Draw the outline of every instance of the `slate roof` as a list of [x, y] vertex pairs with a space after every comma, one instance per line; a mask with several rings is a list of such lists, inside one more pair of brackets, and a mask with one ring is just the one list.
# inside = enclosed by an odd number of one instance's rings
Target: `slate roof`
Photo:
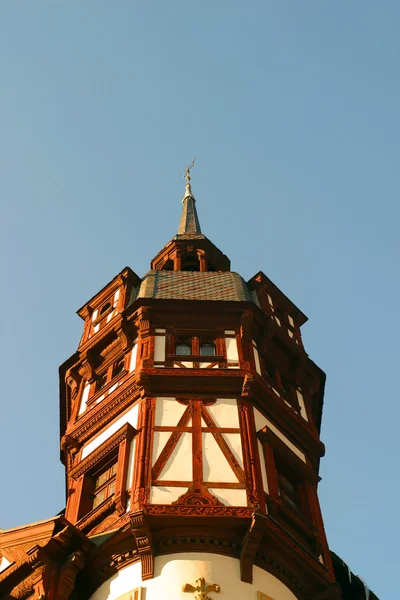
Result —
[[184, 197], [183, 201], [183, 207], [180, 221], [178, 230], [178, 234], [201, 234], [201, 230], [196, 208], [195, 203], [197, 202], [191, 194]]
[[158, 271], [152, 270], [145, 275], [137, 291], [135, 298], [173, 299], [196, 300], [233, 301], [253, 301], [252, 296], [244, 280], [235, 272], [208, 272], [174, 271]]

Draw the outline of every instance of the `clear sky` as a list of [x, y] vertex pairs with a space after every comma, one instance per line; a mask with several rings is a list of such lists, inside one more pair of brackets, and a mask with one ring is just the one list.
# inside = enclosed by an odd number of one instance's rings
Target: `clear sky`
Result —
[[0, 112], [1, 292], [0, 296], [1, 384], [0, 458], [1, 462], [0, 527], [7, 528], [53, 515], [65, 507], [64, 478], [58, 450], [58, 367], [77, 347], [83, 323], [74, 312], [127, 264], [141, 276], [149, 268], [149, 261], [177, 231], [184, 185], [183, 168], [197, 155], [192, 181], [203, 232], [230, 257], [233, 269], [248, 279], [261, 268], [311, 319], [302, 329], [307, 352], [328, 373], [322, 435], [328, 451], [321, 464], [320, 496], [329, 544], [382, 600], [398, 600], [399, 479], [398, 475], [399, 365], [399, 152], [400, 148], [399, 1], [356, 0], [260, 0], [144, 1], [126, 0], [2, 0], [0, 7]]

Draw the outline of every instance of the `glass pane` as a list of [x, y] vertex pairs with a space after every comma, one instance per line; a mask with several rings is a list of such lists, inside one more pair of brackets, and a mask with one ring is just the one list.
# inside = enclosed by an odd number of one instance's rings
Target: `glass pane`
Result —
[[216, 351], [215, 346], [213, 343], [206, 343], [201, 345], [200, 350], [200, 355], [205, 356], [214, 356], [216, 355]]
[[108, 473], [107, 471], [103, 473], [96, 478], [95, 487], [96, 488], [100, 487], [101, 485], [107, 481], [108, 477]]
[[94, 496], [93, 508], [95, 508], [104, 501], [106, 497], [105, 492], [105, 490], [103, 490]]
[[185, 343], [181, 343], [176, 346], [176, 355], [190, 355], [191, 353], [191, 347], [189, 344]]

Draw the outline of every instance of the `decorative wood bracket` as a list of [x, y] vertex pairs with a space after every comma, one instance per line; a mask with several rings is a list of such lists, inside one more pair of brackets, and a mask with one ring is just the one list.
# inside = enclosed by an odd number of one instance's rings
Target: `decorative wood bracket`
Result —
[[257, 518], [257, 514], [254, 514], [249, 528], [245, 535], [242, 545], [240, 560], [241, 580], [248, 583], [252, 583], [253, 577], [253, 567], [257, 551], [263, 536], [261, 528]]
[[252, 389], [254, 380], [252, 375], [247, 374], [244, 379], [242, 389], [241, 396], [243, 397], [247, 397], [252, 395]]
[[73, 455], [77, 453], [79, 449], [79, 445], [76, 439], [71, 436], [67, 434], [65, 434], [61, 439], [61, 450], [70, 452]]
[[147, 337], [150, 333], [150, 312], [147, 307], [143, 307], [138, 314], [135, 321], [135, 324], [142, 338]]
[[71, 555], [61, 568], [59, 573], [57, 591], [56, 596], [57, 600], [68, 600], [75, 587], [75, 582], [77, 574], [81, 571], [85, 563], [84, 555], [82, 551], [78, 550]]
[[66, 383], [69, 387], [71, 391], [71, 397], [73, 401], [77, 396], [82, 377], [81, 376], [75, 369], [69, 369], [66, 374], [65, 379]]
[[82, 365], [79, 369], [79, 374], [90, 383], [94, 382], [95, 373], [95, 369], [93, 364], [89, 357], [87, 355], [87, 359], [83, 361]]
[[118, 337], [120, 341], [122, 349], [125, 351], [126, 350], [132, 346], [132, 336], [127, 324], [125, 321], [121, 321], [121, 326], [118, 332]]
[[142, 580], [152, 579], [154, 575], [154, 549], [151, 531], [147, 522], [147, 514], [142, 510], [130, 514], [130, 521], [133, 535], [134, 535], [141, 562], [141, 568]]

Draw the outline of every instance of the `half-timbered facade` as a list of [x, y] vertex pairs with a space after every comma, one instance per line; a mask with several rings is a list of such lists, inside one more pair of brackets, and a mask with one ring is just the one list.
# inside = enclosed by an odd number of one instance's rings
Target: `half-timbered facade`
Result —
[[319, 462], [325, 451], [319, 436], [325, 376], [304, 350], [300, 331], [307, 317], [260, 271], [248, 283], [230, 269], [230, 260], [202, 233], [188, 176], [178, 234], [153, 258], [150, 271], [141, 278], [127, 266], [77, 312], [83, 321], [83, 333], [77, 350], [60, 368], [61, 459], [66, 469], [67, 493], [65, 513], [43, 522], [0, 533], [0, 598], [76, 600], [242, 599], [293, 600], [335, 600], [343, 597], [335, 576], [318, 500]]

